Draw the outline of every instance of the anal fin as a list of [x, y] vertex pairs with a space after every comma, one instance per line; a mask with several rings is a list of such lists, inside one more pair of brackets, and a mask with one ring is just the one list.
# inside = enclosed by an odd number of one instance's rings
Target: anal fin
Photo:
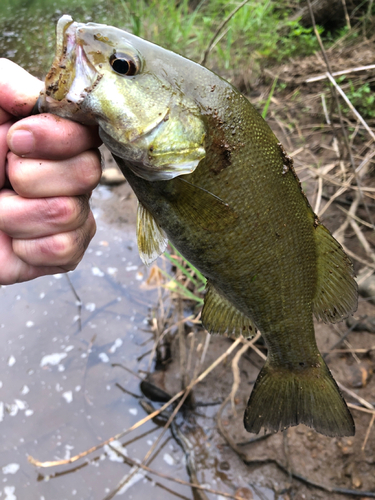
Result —
[[203, 325], [209, 333], [223, 334], [239, 336], [242, 335], [246, 338], [253, 337], [256, 332], [256, 328], [251, 319], [246, 316], [236, 308], [225, 298], [216, 291], [212, 284], [208, 282], [207, 285], [207, 291], [204, 300], [204, 304], [201, 317]]
[[323, 224], [318, 224], [315, 229], [315, 236], [317, 255], [317, 283], [315, 295], [313, 301], [313, 311], [317, 319], [321, 319], [325, 322], [329, 322], [334, 323], [340, 321], [357, 310], [357, 284], [354, 278], [354, 273], [352, 263], [340, 245], [326, 228]]
[[137, 240], [140, 257], [144, 264], [149, 265], [160, 255], [165, 251], [168, 243], [168, 239], [165, 233], [149, 211], [138, 201], [137, 222]]

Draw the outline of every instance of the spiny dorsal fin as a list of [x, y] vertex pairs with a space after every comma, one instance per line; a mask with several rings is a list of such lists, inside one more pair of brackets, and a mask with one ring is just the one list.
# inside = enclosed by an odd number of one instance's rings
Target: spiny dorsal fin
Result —
[[313, 301], [313, 311], [317, 319], [321, 319], [325, 322], [329, 322], [334, 323], [340, 321], [354, 312], [357, 308], [357, 284], [354, 278], [354, 273], [352, 264], [348, 257], [340, 245], [323, 225], [319, 223], [315, 229], [315, 237], [317, 253], [317, 283], [315, 295]]
[[140, 257], [144, 264], [149, 265], [160, 255], [165, 251], [168, 243], [168, 239], [162, 229], [148, 210], [138, 201], [137, 220], [137, 240]]
[[256, 332], [256, 328], [251, 320], [236, 308], [225, 298], [218, 293], [209, 281], [207, 284], [207, 292], [204, 299], [204, 304], [201, 317], [202, 322], [204, 326], [209, 333], [223, 334], [239, 336], [242, 334], [245, 338], [253, 337]]

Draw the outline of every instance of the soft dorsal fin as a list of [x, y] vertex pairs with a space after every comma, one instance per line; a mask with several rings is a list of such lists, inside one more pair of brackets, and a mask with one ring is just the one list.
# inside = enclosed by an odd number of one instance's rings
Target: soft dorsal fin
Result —
[[219, 294], [209, 281], [207, 284], [207, 292], [204, 299], [204, 304], [201, 317], [203, 325], [209, 333], [225, 334], [238, 336], [242, 335], [246, 338], [253, 337], [257, 331], [255, 326], [251, 320], [236, 308], [225, 298]]
[[315, 236], [317, 255], [317, 283], [315, 295], [313, 301], [313, 311], [317, 319], [321, 319], [325, 322], [329, 322], [334, 323], [340, 321], [354, 312], [357, 308], [357, 284], [354, 278], [354, 273], [352, 264], [348, 257], [340, 245], [326, 228], [319, 222], [315, 229]]
[[160, 255], [165, 251], [168, 243], [168, 239], [165, 233], [149, 211], [138, 201], [137, 220], [137, 239], [139, 254], [144, 264], [149, 265]]

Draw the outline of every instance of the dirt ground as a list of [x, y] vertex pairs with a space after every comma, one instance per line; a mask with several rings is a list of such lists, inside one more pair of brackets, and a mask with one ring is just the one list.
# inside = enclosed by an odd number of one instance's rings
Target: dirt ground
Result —
[[[244, 410], [253, 384], [264, 360], [250, 347], [239, 359], [238, 365], [241, 382], [235, 396], [233, 409], [230, 403], [220, 406], [231, 391], [233, 383], [232, 354], [212, 372], [193, 390], [193, 402], [197, 404], [185, 409], [178, 424], [180, 430], [193, 445], [197, 480], [202, 485], [214, 476], [228, 486], [228, 492], [235, 493], [239, 499], [266, 498], [303, 500], [314, 499], [375, 498], [375, 446], [374, 413], [370, 407], [375, 404], [375, 390], [372, 375], [375, 365], [375, 307], [368, 298], [360, 296], [358, 308], [353, 319], [332, 326], [317, 321], [315, 327], [318, 344], [336, 380], [353, 393], [343, 390], [344, 397], [351, 406], [356, 426], [356, 436], [348, 438], [327, 438], [304, 426], [289, 429], [285, 432], [248, 442], [255, 437], [246, 433], [242, 422]], [[249, 73], [247, 81], [232, 75], [233, 81], [244, 90], [250, 91], [252, 101], [258, 106], [269, 90], [268, 76], [278, 74], [281, 81], [286, 82], [285, 90], [273, 97], [267, 120], [289, 154], [293, 156], [296, 169], [312, 206], [320, 212], [329, 199], [339, 187], [325, 178], [320, 186], [316, 170], [332, 165], [330, 172], [340, 179], [340, 161], [344, 160], [346, 172], [341, 175], [347, 178], [350, 174], [348, 164], [342, 152], [342, 137], [338, 138], [338, 148], [331, 128], [326, 122], [321, 103], [321, 92], [327, 93], [327, 86], [324, 82], [304, 83], [307, 78], [327, 71], [319, 55], [300, 61], [292, 61], [287, 65], [265, 71], [262, 76]], [[172, 396], [181, 389], [180, 337], [191, 367], [187, 374], [188, 381], [193, 377], [194, 362], [206, 341], [206, 334], [202, 329], [187, 321], [179, 338], [177, 325], [165, 338], [162, 348], [168, 352], [165, 364], [150, 374], [149, 380]], [[374, 38], [354, 47], [337, 47], [330, 55], [333, 71], [375, 63]], [[136, 222], [136, 200], [128, 185], [124, 183], [111, 189], [115, 195], [109, 202], [105, 215], [109, 222], [120, 225], [125, 222]], [[347, 215], [342, 209], [349, 210], [356, 192], [348, 188], [322, 215], [321, 220], [333, 233], [345, 222]], [[352, 150], [358, 165], [369, 149], [369, 136], [347, 115], [344, 120], [349, 129]], [[356, 273], [362, 273], [365, 262], [371, 262], [371, 254], [363, 246], [354, 230], [349, 227], [342, 242], [359, 259], [354, 261]], [[212, 337], [202, 369], [207, 368], [233, 343], [233, 339]], [[374, 201], [366, 196], [367, 207], [360, 205], [355, 215], [368, 221], [368, 208], [373, 215]], [[374, 241], [373, 229], [361, 225], [361, 232], [371, 249]], [[174, 301], [168, 327], [180, 318], [178, 302]], [[362, 179], [362, 186], [374, 187], [371, 161], [369, 171]], [[361, 72], [357, 77], [373, 81], [375, 73]], [[217, 497], [194, 492], [194, 499], [221, 498]], [[114, 167], [114, 162], [105, 153], [106, 167]], [[186, 303], [182, 314], [186, 316], [191, 313], [190, 304]], [[265, 353], [261, 340], [256, 346]], [[340, 136], [339, 125], [335, 123], [336, 134]], [[211, 403], [217, 406], [201, 406], [201, 403]], [[345, 340], [338, 342], [345, 333]], [[321, 201], [316, 208], [317, 197]]]

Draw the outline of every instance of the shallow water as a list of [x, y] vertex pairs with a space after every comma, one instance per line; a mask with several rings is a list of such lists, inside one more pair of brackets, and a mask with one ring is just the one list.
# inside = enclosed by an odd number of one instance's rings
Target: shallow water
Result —
[[[66, 498], [101, 499], [113, 488], [129, 468], [112, 457], [103, 457], [75, 473], [48, 480], [38, 480], [38, 472], [46, 475], [68, 470], [67, 466], [38, 470], [27, 461], [27, 454], [44, 461], [67, 458], [90, 447], [130, 426], [145, 415], [136, 398], [122, 391], [116, 384], [121, 384], [129, 391], [139, 395], [139, 379], [118, 367], [112, 367], [111, 363], [120, 363], [135, 371], [147, 368], [148, 356], [138, 362], [137, 357], [149, 350], [153, 340], [147, 324], [148, 309], [155, 303], [155, 292], [142, 289], [145, 277], [145, 270], [138, 257], [133, 226], [126, 230], [108, 226], [101, 218], [100, 198], [110, 197], [110, 191], [100, 187], [94, 199], [98, 231], [83, 261], [75, 272], [70, 273], [70, 279], [82, 301], [81, 331], [79, 327], [79, 312], [76, 299], [65, 276], [59, 275], [41, 278], [28, 283], [0, 288], [1, 311], [0, 326], [2, 345], [0, 361], [0, 431], [1, 435], [0, 462], [2, 469], [2, 482], [0, 489], [6, 499], [62, 499]], [[137, 432], [130, 435], [129, 440], [145, 432], [149, 433], [126, 447], [130, 457], [142, 459], [154, 437], [155, 424], [147, 424]], [[140, 474], [135, 498], [142, 498], [142, 492], [153, 487], [155, 498], [176, 498], [155, 487]], [[174, 454], [167, 444], [165, 452]], [[100, 456], [100, 452], [89, 457]]]

